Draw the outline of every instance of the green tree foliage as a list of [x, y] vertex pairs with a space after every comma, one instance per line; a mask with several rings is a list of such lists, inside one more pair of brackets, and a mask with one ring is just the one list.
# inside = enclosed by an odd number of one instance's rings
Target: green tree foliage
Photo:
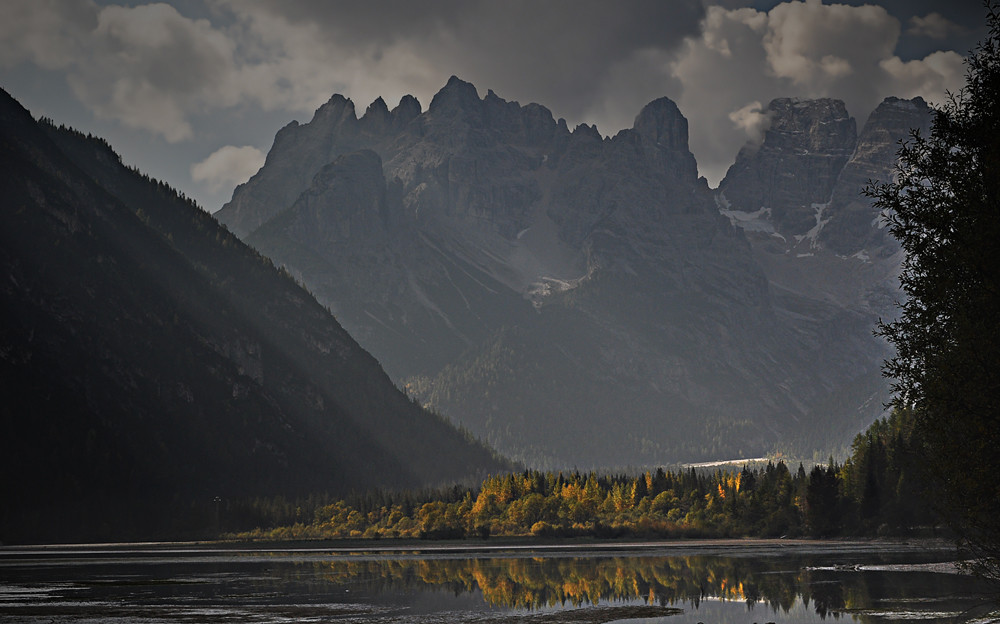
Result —
[[[913, 409], [929, 472], [934, 481], [935, 499], [962, 541], [980, 558], [982, 572], [1000, 580], [1000, 482], [996, 478], [1000, 444], [1000, 331], [1000, 248], [1000, 43], [997, 2], [990, 0], [986, 5], [989, 34], [967, 60], [967, 86], [937, 111], [929, 138], [916, 134], [900, 148], [896, 180], [871, 186], [866, 190], [889, 220], [891, 231], [906, 253], [900, 282], [907, 297], [897, 321], [880, 325], [878, 331], [895, 345], [897, 354], [885, 363], [884, 373], [893, 379], [897, 408]], [[874, 483], [862, 502], [863, 513], [873, 512], [884, 503], [873, 497], [888, 484]]]

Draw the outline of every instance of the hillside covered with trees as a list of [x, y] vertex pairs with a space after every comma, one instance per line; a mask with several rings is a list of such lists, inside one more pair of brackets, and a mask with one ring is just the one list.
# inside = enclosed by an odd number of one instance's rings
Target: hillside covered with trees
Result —
[[636, 475], [528, 471], [491, 476], [475, 489], [452, 488], [434, 492], [373, 492], [315, 505], [291, 505], [297, 510], [289, 519], [287, 506], [261, 500], [254, 505], [233, 505], [228, 523], [246, 522], [254, 508], [257, 521], [285, 520], [286, 525], [245, 531], [234, 536], [253, 539], [388, 538], [444, 539], [497, 536], [588, 537], [734, 537], [831, 536], [906, 534], [932, 525], [933, 519], [916, 481], [919, 459], [914, 445], [912, 417], [896, 412], [855, 438], [850, 459], [840, 466], [832, 461], [806, 470], [803, 465], [790, 469], [783, 461], [737, 470], [655, 470]]
[[342, 493], [361, 487], [420, 487], [476, 479], [505, 465], [491, 451], [413, 402], [393, 385], [380, 366], [298, 282], [236, 238], [185, 196], [125, 165], [105, 141], [35, 118], [8, 94], [0, 90], [0, 336], [0, 501], [0, 542], [143, 539], [199, 535], [214, 526], [215, 498]]

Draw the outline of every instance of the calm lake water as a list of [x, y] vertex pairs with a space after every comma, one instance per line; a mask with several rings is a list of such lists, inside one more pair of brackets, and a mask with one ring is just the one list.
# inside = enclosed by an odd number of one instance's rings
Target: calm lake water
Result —
[[320, 543], [303, 548], [148, 545], [0, 548], [0, 621], [33, 623], [68, 622], [156, 623], [163, 622], [199, 622], [552, 623], [641, 622], [645, 624], [863, 622], [988, 622], [997, 616], [987, 598], [990, 588], [952, 570], [956, 553], [945, 544], [921, 542], [843, 542], [730, 540], [541, 546], [496, 545], [489, 543], [391, 545], [374, 541], [370, 547], [342, 548]]

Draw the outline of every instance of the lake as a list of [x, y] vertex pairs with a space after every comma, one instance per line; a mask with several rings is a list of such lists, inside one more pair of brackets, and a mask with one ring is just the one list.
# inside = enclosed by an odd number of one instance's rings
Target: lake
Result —
[[463, 623], [491, 624], [641, 622], [645, 624], [863, 622], [988, 622], [997, 615], [987, 597], [991, 588], [954, 570], [955, 550], [944, 542], [767, 540], [692, 540], [671, 542], [530, 544], [481, 542], [397, 543], [373, 542], [347, 547], [331, 541], [293, 546], [152, 544], [0, 548], [0, 621], [32, 623], [288, 622]]

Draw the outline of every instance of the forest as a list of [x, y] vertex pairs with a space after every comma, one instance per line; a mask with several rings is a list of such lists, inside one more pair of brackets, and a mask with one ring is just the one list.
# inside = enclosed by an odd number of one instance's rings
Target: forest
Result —
[[896, 411], [855, 438], [851, 455], [842, 465], [831, 460], [807, 470], [801, 462], [793, 469], [780, 459], [760, 466], [709, 471], [693, 469], [651, 470], [636, 475], [527, 471], [488, 476], [478, 488], [455, 487], [433, 491], [405, 492], [370, 491], [334, 500], [312, 499], [292, 502], [282, 499], [220, 502], [219, 520], [227, 538], [258, 540], [357, 538], [453, 539], [526, 536], [615, 538], [620, 537], [669, 538], [700, 537], [819, 537], [910, 534], [931, 529], [935, 520], [918, 478], [920, 457], [913, 434], [913, 419], [906, 411]]

